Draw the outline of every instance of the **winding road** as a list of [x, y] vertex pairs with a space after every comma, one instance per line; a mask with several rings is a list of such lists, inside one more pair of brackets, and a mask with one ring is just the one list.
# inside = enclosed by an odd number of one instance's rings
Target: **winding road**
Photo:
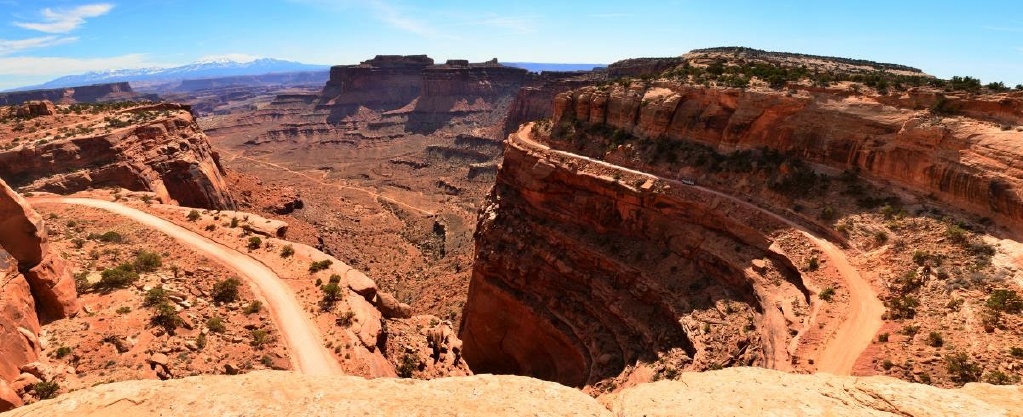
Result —
[[142, 211], [109, 201], [83, 198], [48, 197], [36, 197], [27, 199], [33, 204], [67, 204], [85, 206], [103, 210], [129, 218], [167, 235], [192, 249], [213, 259], [233, 270], [250, 284], [257, 296], [263, 300], [290, 353], [293, 368], [302, 373], [314, 375], [339, 375], [343, 373], [334, 356], [324, 348], [319, 331], [306, 314], [289, 287], [268, 267], [247, 255], [222, 245], [173, 223]]
[[737, 197], [701, 186], [684, 184], [680, 181], [627, 168], [596, 159], [551, 148], [528, 137], [532, 127], [531, 123], [525, 125], [517, 132], [509, 136], [509, 141], [569, 158], [581, 159], [610, 168], [624, 171], [665, 182], [677, 187], [689, 187], [732, 201], [763, 213], [784, 224], [797, 230], [818, 246], [836, 268], [846, 283], [849, 293], [849, 312], [827, 344], [816, 359], [817, 371], [839, 375], [851, 375], [857, 359], [872, 342], [883, 323], [884, 306], [871, 286], [849, 262], [844, 253], [831, 242], [814, 234], [804, 227], [786, 218]]

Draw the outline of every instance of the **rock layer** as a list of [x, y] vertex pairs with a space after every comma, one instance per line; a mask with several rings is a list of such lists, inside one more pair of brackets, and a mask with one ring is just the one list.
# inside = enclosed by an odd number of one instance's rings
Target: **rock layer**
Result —
[[[584, 88], [558, 95], [554, 107], [555, 124], [578, 123], [607, 127], [633, 136], [668, 141], [693, 141], [708, 145], [721, 152], [767, 147], [839, 170], [858, 169], [867, 179], [899, 185], [922, 195], [928, 195], [971, 212], [1019, 225], [1023, 218], [1023, 170], [1018, 163], [1023, 153], [1019, 144], [1020, 132], [1011, 126], [1023, 122], [1023, 94], [1013, 93], [974, 97], [966, 94], [942, 94], [920, 90], [886, 96], [858, 95], [846, 90], [792, 87], [794, 92], [708, 88], [664, 81]], [[954, 109], [955, 115], [936, 115], [926, 110], [941, 104]]]
[[27, 191], [45, 191], [66, 194], [84, 190], [90, 187], [121, 187], [134, 191], [152, 191], [164, 198], [186, 206], [216, 209], [233, 208], [235, 204], [223, 178], [224, 172], [204, 133], [196, 124], [187, 106], [162, 104], [133, 108], [127, 112], [138, 114], [148, 112], [162, 115], [148, 121], [137, 123], [105, 133], [22, 145], [0, 153], [0, 175], [12, 185]]
[[[789, 337], [766, 328], [742, 329], [743, 323], [762, 321], [760, 316], [777, 313], [760, 289], [769, 278], [753, 272], [754, 260], [762, 260], [780, 289], [806, 304], [805, 291], [796, 268], [783, 256], [770, 250], [771, 242], [759, 229], [781, 229], [774, 220], [747, 206], [691, 188], [677, 190], [651, 179], [597, 165], [604, 173], [582, 168], [583, 160], [534, 149], [509, 141], [494, 190], [480, 217], [476, 235], [476, 259], [460, 332], [467, 360], [474, 371], [528, 375], [580, 387], [615, 375], [638, 360], [655, 361], [659, 352], [681, 348], [692, 361], [694, 370], [721, 364], [757, 364], [772, 367], [775, 354]], [[699, 330], [702, 314], [711, 311], [717, 316], [718, 305], [743, 316], [724, 319], [724, 327], [713, 331]], [[718, 343], [728, 346], [723, 349], [707, 348]]]
[[[67, 88], [24, 91], [4, 93], [0, 93], [0, 105], [16, 105], [35, 100], [44, 100], [63, 104], [82, 103], [91, 103], [111, 101], [119, 101], [136, 100], [144, 97], [133, 91], [128, 82], [122, 82]], [[156, 98], [151, 95], [144, 98]]]

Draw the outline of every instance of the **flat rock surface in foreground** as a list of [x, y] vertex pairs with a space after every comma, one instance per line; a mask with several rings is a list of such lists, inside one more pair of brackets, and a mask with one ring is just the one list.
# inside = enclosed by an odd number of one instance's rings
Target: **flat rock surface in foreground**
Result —
[[524, 377], [489, 375], [431, 380], [387, 379], [368, 380], [353, 376], [331, 377], [305, 376], [285, 371], [262, 371], [236, 376], [201, 376], [163, 382], [153, 381], [138, 381], [109, 384], [63, 395], [54, 400], [45, 401], [12, 411], [9, 416], [193, 416], [383, 416], [501, 416], [561, 416], [565, 415], [610, 416], [609, 412], [590, 397], [576, 390], [553, 383]]
[[997, 386], [973, 383], [956, 390], [941, 389], [927, 385], [910, 383], [887, 377], [843, 377], [826, 374], [806, 375], [790, 374], [758, 368], [730, 368], [725, 370], [699, 373], [685, 373], [677, 380], [643, 384], [600, 398], [616, 416], [753, 416], [757, 415], [786, 416], [1017, 416], [1023, 415], [1023, 386]]

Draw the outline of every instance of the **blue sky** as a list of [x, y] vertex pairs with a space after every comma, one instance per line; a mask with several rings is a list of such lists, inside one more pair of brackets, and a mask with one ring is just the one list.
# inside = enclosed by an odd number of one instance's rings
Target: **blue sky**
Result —
[[1023, 83], [1023, 2], [1016, 1], [690, 1], [526, 0], [494, 2], [459, 0], [17, 0], [0, 0], [0, 89], [42, 82], [59, 76], [94, 70], [178, 65], [216, 57], [269, 57], [318, 64], [352, 64], [379, 54], [428, 54], [438, 60], [455, 59], [579, 63], [608, 63], [629, 57], [676, 56], [695, 48], [738, 45], [763, 49], [859, 58], [911, 65], [937, 76], [972, 75], [986, 82]]

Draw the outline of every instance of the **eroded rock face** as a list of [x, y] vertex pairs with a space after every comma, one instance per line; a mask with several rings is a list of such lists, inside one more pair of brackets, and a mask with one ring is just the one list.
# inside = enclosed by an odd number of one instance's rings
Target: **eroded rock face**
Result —
[[216, 209], [233, 208], [235, 204], [223, 177], [223, 170], [205, 135], [196, 124], [187, 106], [160, 104], [131, 110], [136, 113], [148, 112], [158, 115], [154, 119], [114, 130], [109, 133], [27, 144], [0, 153], [0, 176], [8, 180], [11, 185], [27, 191], [44, 191], [67, 194], [93, 187], [118, 186], [134, 191], [150, 191], [186, 206]]
[[[710, 88], [661, 81], [623, 86], [589, 87], [558, 95], [554, 105], [554, 123], [577, 123], [609, 127], [634, 136], [669, 141], [693, 141], [713, 147], [720, 152], [766, 147], [837, 169], [859, 169], [864, 176], [880, 182], [890, 182], [983, 216], [1007, 221], [1019, 225], [1023, 218], [1023, 167], [1018, 162], [1023, 154], [1020, 139], [1022, 133], [1001, 124], [1020, 124], [1023, 113], [1020, 93], [1013, 93], [976, 97], [911, 90], [900, 95], [878, 96], [858, 95], [846, 90], [797, 89], [793, 95], [781, 91]], [[941, 99], [956, 115], [936, 116], [925, 110], [937, 105]]]
[[[785, 257], [770, 250], [771, 242], [760, 230], [783, 227], [753, 208], [691, 188], [686, 190], [628, 177], [628, 172], [592, 171], [579, 160], [509, 142], [494, 191], [482, 213], [476, 234], [476, 258], [460, 331], [466, 359], [475, 372], [529, 375], [579, 387], [616, 375], [636, 360], [655, 361], [658, 353], [679, 348], [690, 358], [690, 369], [703, 369], [712, 364], [753, 364], [775, 367], [774, 357], [789, 336], [761, 328], [756, 331], [741, 328], [747, 322], [760, 323], [763, 314], [776, 314], [777, 308], [767, 308], [762, 289], [770, 280], [805, 305], [806, 290], [795, 267]], [[716, 316], [720, 307], [741, 316], [716, 319], [726, 327], [710, 332], [700, 329], [706, 312]], [[769, 265], [770, 274], [753, 273], [754, 262]]]
[[593, 84], [601, 79], [603, 74], [589, 71], [569, 72], [553, 72], [545, 71], [521, 88], [517, 93], [511, 105], [505, 122], [504, 133], [508, 134], [516, 131], [521, 124], [528, 122], [551, 117], [553, 110], [554, 99], [558, 94]]
[[42, 218], [17, 194], [0, 179], [0, 277], [0, 412], [20, 405], [20, 399], [13, 392], [7, 383], [15, 380], [20, 374], [20, 367], [37, 359], [40, 352], [38, 336], [41, 323], [71, 316], [77, 313], [79, 307], [72, 273], [63, 259], [59, 255], [50, 251]]

